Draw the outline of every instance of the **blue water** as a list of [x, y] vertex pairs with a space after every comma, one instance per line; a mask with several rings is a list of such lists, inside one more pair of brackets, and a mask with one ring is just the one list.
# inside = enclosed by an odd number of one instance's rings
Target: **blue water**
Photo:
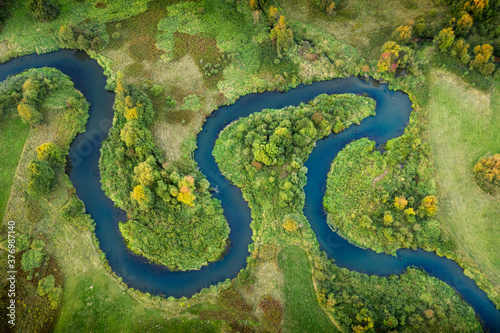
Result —
[[149, 293], [176, 297], [190, 296], [204, 288], [235, 276], [246, 264], [246, 259], [249, 254], [248, 246], [251, 242], [250, 211], [242, 196], [240, 189], [230, 184], [221, 174], [212, 154], [213, 147], [220, 131], [229, 123], [265, 108], [280, 108], [305, 102], [320, 94], [365, 93], [377, 102], [376, 116], [365, 119], [360, 126], [353, 126], [340, 134], [331, 136], [318, 142], [306, 163], [308, 181], [305, 187], [306, 200], [304, 211], [316, 235], [322, 250], [340, 266], [365, 273], [381, 275], [400, 274], [409, 266], [417, 266], [454, 287], [473, 308], [483, 321], [484, 327], [493, 332], [500, 332], [500, 313], [475, 282], [464, 275], [462, 269], [453, 261], [422, 250], [398, 250], [398, 258], [362, 249], [350, 244], [327, 226], [322, 204], [327, 174], [334, 157], [349, 142], [364, 137], [374, 140], [379, 144], [402, 134], [409, 118], [411, 104], [407, 95], [389, 90], [386, 85], [377, 85], [354, 78], [317, 82], [307, 86], [302, 85], [285, 93], [269, 92], [244, 96], [231, 106], [223, 107], [213, 112], [206, 122], [198, 137], [198, 147], [194, 155], [201, 170], [210, 182], [219, 192], [212, 195], [220, 200], [230, 227], [231, 249], [223, 259], [197, 271], [181, 272], [172, 272], [161, 266], [149, 263], [145, 258], [134, 255], [126, 248], [118, 228], [118, 222], [126, 220], [124, 212], [114, 206], [112, 201], [102, 192], [98, 164], [101, 145], [109, 130], [113, 116], [114, 94], [104, 91], [106, 79], [100, 66], [81, 52], [62, 50], [50, 54], [24, 56], [0, 65], [0, 80], [29, 68], [42, 67], [54, 67], [69, 75], [75, 84], [76, 89], [80, 90], [91, 104], [90, 115], [86, 132], [77, 136], [71, 147], [69, 157], [72, 165], [70, 177], [88, 212], [96, 222], [96, 235], [113, 271], [130, 287]]

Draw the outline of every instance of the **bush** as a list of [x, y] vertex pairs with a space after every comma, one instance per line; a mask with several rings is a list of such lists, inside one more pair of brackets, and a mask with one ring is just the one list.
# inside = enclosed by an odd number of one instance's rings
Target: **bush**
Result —
[[474, 166], [473, 170], [473, 174], [475, 179], [477, 183], [482, 189], [488, 193], [493, 194], [500, 193], [500, 154], [496, 154], [494, 155], [490, 155], [483, 158]]

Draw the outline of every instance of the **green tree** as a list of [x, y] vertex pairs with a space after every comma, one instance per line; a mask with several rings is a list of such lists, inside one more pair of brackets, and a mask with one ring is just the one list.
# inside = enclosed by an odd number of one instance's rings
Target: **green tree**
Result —
[[37, 291], [38, 295], [43, 296], [44, 296], [50, 293], [54, 290], [55, 284], [55, 277], [52, 275], [48, 275], [39, 281]]
[[123, 142], [128, 146], [126, 147], [132, 147], [136, 145], [139, 141], [140, 139], [144, 137], [144, 131], [137, 121], [136, 120], [132, 120], [127, 122], [123, 128], [120, 133], [120, 137]]
[[470, 68], [479, 70], [480, 74], [487, 75], [492, 74], [495, 69], [495, 65], [490, 62], [493, 52], [493, 47], [487, 43], [482, 45], [477, 45], [474, 49], [475, 58], [470, 62]]
[[455, 39], [455, 35], [453, 30], [450, 26], [450, 28], [446, 28], [440, 31], [438, 35], [434, 38], [434, 42], [439, 48], [441, 52], [446, 53], [453, 44], [453, 43]]
[[64, 151], [60, 147], [50, 141], [49, 143], [45, 143], [37, 147], [36, 150], [38, 155], [38, 159], [43, 161], [47, 161], [51, 167], [55, 170], [61, 170], [64, 166], [66, 161], [66, 157]]
[[59, 9], [58, 6], [49, 0], [29, 0], [27, 4], [28, 10], [33, 17], [35, 19], [39, 21], [50, 21], [56, 18], [59, 13]]
[[470, 61], [470, 56], [468, 52], [469, 44], [466, 44], [464, 40], [462, 39], [458, 39], [453, 43], [453, 47], [451, 51], [451, 55], [454, 56], [458, 57], [463, 64], [468, 64]]
[[150, 186], [154, 183], [155, 179], [159, 178], [157, 173], [154, 169], [151, 162], [155, 163], [154, 162], [154, 158], [155, 157], [151, 156], [152, 160], [150, 159], [144, 162], [139, 163], [134, 169], [134, 175], [135, 173], [134, 179], [141, 184], [146, 186]]
[[43, 261], [43, 255], [42, 251], [33, 249], [30, 249], [24, 253], [21, 260], [21, 264], [22, 268], [25, 272], [29, 272], [34, 269], [40, 267]]
[[27, 170], [28, 172], [28, 189], [31, 194], [38, 195], [45, 195], [49, 193], [53, 184], [55, 177], [55, 173], [47, 161], [38, 160], [34, 160], [29, 163]]

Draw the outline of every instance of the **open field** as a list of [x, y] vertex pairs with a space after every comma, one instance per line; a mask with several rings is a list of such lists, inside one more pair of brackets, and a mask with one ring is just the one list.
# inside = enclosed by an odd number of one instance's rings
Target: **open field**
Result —
[[338, 329], [319, 305], [316, 299], [316, 295], [313, 284], [311, 267], [306, 252], [297, 246], [291, 246], [283, 249], [279, 255], [279, 264], [285, 275], [285, 331], [290, 332], [338, 332]]
[[497, 77], [495, 86], [487, 94], [477, 90], [462, 82], [460, 78], [442, 70], [433, 70], [432, 77], [431, 99], [429, 105], [429, 133], [438, 179], [438, 188], [441, 200], [438, 218], [456, 240], [459, 253], [469, 256], [479, 265], [498, 292], [500, 288], [500, 242], [500, 201], [487, 195], [475, 184], [472, 174], [473, 165], [487, 152], [498, 153], [500, 149], [500, 83]]
[[21, 119], [17, 117], [6, 119], [0, 122], [0, 151], [2, 151], [2, 157], [0, 160], [0, 221], [2, 220], [5, 209], [10, 195], [10, 191], [18, 163], [21, 154], [27, 137], [29, 132], [29, 126], [23, 123]]

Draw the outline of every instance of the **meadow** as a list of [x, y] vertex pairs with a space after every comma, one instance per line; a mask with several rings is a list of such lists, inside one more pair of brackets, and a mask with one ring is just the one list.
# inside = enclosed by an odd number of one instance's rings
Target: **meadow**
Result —
[[431, 77], [432, 87], [430, 92], [428, 137], [432, 148], [437, 177], [437, 186], [442, 202], [438, 218], [456, 241], [458, 253], [463, 255], [465, 259], [484, 272], [488, 280], [492, 282], [497, 295], [500, 294], [500, 259], [498, 255], [500, 248], [498, 241], [500, 234], [500, 200], [487, 194], [477, 186], [473, 178], [472, 169], [479, 159], [488, 153], [497, 153], [500, 146], [500, 82], [498, 78], [488, 91], [482, 91], [474, 88], [455, 75], [439, 69], [433, 69]]

